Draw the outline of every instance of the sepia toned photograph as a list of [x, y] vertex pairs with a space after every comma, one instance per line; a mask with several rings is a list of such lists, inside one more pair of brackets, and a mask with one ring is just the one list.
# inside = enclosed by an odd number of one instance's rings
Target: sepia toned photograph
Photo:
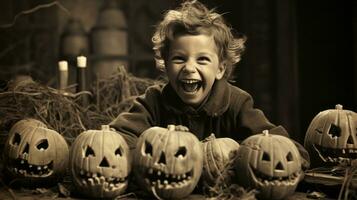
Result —
[[357, 0], [308, 1], [298, 0], [21, 0], [1, 0], [0, 8], [0, 200], [101, 199], [145, 200], [150, 199], [229, 200], [357, 200]]

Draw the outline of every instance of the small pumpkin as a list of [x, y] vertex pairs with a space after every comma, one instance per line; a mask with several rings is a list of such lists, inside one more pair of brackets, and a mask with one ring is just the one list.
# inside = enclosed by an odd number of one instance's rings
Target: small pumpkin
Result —
[[269, 134], [266, 129], [262, 134], [253, 135], [244, 140], [241, 144], [238, 150], [236, 160], [236, 170], [238, 182], [241, 185], [247, 188], [255, 188], [259, 192], [257, 196], [261, 199], [282, 199], [294, 192], [299, 182], [303, 178], [303, 173], [301, 167], [301, 158], [298, 150], [294, 143], [289, 138], [282, 136]]
[[71, 157], [70, 161], [71, 173], [75, 187], [77, 188], [79, 192], [86, 196], [93, 198], [112, 198], [121, 194], [125, 191], [128, 185], [128, 177], [131, 171], [131, 158], [129, 155], [129, 148], [123, 137], [112, 129], [110, 129], [108, 125], [102, 125], [101, 130], [87, 130], [78, 135], [71, 147]]
[[[216, 184], [223, 184], [229, 185], [231, 179], [234, 175], [233, 170], [231, 170], [233, 161], [237, 152], [239, 147], [239, 143], [234, 140], [230, 138], [216, 138], [213, 133], [208, 137], [202, 141], [203, 151], [203, 169], [201, 179], [205, 182], [210, 186], [214, 186]], [[231, 172], [233, 173], [227, 173]]]
[[64, 138], [57, 132], [47, 128], [45, 124], [35, 119], [24, 119], [15, 123], [10, 130], [7, 141], [5, 142], [4, 153], [5, 168], [9, 173], [12, 178], [20, 180], [25, 183], [25, 182], [39, 184], [42, 182], [46, 182], [46, 183], [55, 179], [60, 179], [66, 171], [69, 157], [69, 148]]
[[357, 136], [356, 132], [357, 126], [357, 113], [349, 110], [344, 110], [342, 105], [337, 104], [334, 109], [325, 110], [319, 113], [314, 117], [309, 126], [305, 135], [304, 146], [309, 153], [311, 158], [311, 165], [314, 167], [325, 166], [326, 164], [335, 165], [341, 162], [347, 163], [351, 163], [351, 161], [357, 159]]
[[138, 183], [149, 192], [157, 197], [168, 199], [180, 199], [186, 197], [193, 191], [197, 184], [201, 175], [203, 162], [202, 151], [202, 146], [196, 136], [189, 132], [187, 128], [183, 126], [168, 125], [168, 128], [156, 127], [152, 127], [144, 131], [139, 137], [134, 154], [134, 170]]

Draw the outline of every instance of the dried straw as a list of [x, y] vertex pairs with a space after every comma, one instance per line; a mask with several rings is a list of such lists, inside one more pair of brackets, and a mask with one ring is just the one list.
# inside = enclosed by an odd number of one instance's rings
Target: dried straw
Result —
[[[139, 95], [144, 93], [147, 87], [160, 82], [149, 79], [141, 79], [127, 73], [123, 67], [118, 69], [118, 73], [107, 79], [99, 80], [92, 86], [90, 91], [86, 91], [73, 94], [64, 92], [41, 84], [33, 81], [23, 81], [12, 85], [10, 80], [8, 89], [5, 91], [0, 91], [0, 126], [2, 131], [9, 131], [12, 125], [18, 121], [25, 118], [34, 118], [43, 122], [50, 128], [57, 131], [67, 139], [70, 143], [82, 132], [89, 129], [99, 129], [101, 125], [107, 124], [111, 121], [120, 113], [126, 110], [130, 107], [132, 100]], [[89, 105], [82, 105], [82, 98], [89, 97]]]
[[[342, 181], [340, 191], [338, 196], [338, 200], [344, 200], [357, 199], [357, 195], [356, 191], [357, 185], [354, 185], [354, 183], [357, 178], [357, 165], [353, 162], [357, 162], [353, 160], [349, 160], [347, 163], [345, 160], [342, 164], [342, 162], [335, 166], [325, 167], [320, 167], [308, 170], [307, 173], [311, 173], [322, 174], [330, 175], [331, 177], [342, 178]], [[317, 174], [316, 179], [319, 179], [319, 176]]]
[[138, 96], [144, 93], [147, 88], [155, 84], [162, 85], [164, 84], [164, 81], [145, 78], [139, 78], [127, 73], [124, 67], [120, 66], [117, 73], [113, 76], [103, 79], [98, 80], [92, 89], [94, 96], [95, 103], [94, 110], [110, 118], [110, 119], [114, 119], [120, 112], [127, 110], [130, 106], [132, 101]]

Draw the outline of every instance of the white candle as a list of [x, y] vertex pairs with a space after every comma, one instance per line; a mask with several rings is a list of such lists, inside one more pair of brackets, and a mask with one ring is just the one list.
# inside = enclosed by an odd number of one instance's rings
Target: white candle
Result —
[[[77, 92], [85, 91], [87, 90], [86, 83], [86, 72], [87, 58], [84, 56], [78, 56], [77, 59]], [[88, 105], [88, 97], [87, 95], [83, 95], [82, 98], [82, 105], [84, 106]]]
[[62, 71], [68, 71], [68, 62], [66, 61], [59, 61], [58, 66], [59, 66], [59, 70]]
[[87, 64], [87, 58], [84, 56], [78, 56], [77, 59], [77, 66], [81, 68], [85, 68]]
[[59, 72], [59, 89], [61, 90], [65, 90], [68, 84], [68, 62], [66, 61], [60, 61], [58, 62]]

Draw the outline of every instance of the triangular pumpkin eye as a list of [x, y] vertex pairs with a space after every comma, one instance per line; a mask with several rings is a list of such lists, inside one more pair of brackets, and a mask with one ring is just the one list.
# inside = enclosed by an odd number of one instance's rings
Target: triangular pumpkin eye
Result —
[[179, 157], [180, 156], [185, 157], [185, 156], [187, 152], [186, 147], [182, 146], [183, 147], [179, 147], [178, 151], [176, 152], [175, 157]]
[[262, 160], [266, 161], [270, 161], [270, 157], [268, 153], [264, 151], [262, 158]]
[[12, 140], [12, 144], [15, 145], [19, 145], [21, 141], [21, 135], [19, 133], [15, 133], [15, 134]]
[[166, 164], [166, 159], [165, 154], [166, 153], [162, 152], [159, 159], [158, 163], [161, 164]]
[[286, 158], [288, 162], [293, 161], [293, 157], [291, 152], [289, 152], [286, 157]]
[[90, 146], [87, 146], [86, 150], [85, 151], [85, 157], [91, 156], [95, 156], [95, 154], [93, 150]]
[[145, 141], [145, 154], [152, 156], [153, 152], [153, 148], [151, 144], [147, 141]]
[[122, 156], [122, 151], [123, 151], [121, 147], [118, 147], [115, 151], [115, 155], [118, 156], [122, 157], [120, 156]]
[[37, 146], [36, 144], [36, 148], [40, 150], [46, 150], [48, 147], [49, 146], [48, 141], [47, 139], [42, 139], [38, 144]]
[[353, 146], [354, 142], [351, 134], [348, 138], [347, 143], [348, 144], [352, 144]]
[[340, 127], [333, 124], [331, 124], [330, 127], [328, 134], [329, 134], [333, 137], [340, 137], [341, 135], [341, 129]]

